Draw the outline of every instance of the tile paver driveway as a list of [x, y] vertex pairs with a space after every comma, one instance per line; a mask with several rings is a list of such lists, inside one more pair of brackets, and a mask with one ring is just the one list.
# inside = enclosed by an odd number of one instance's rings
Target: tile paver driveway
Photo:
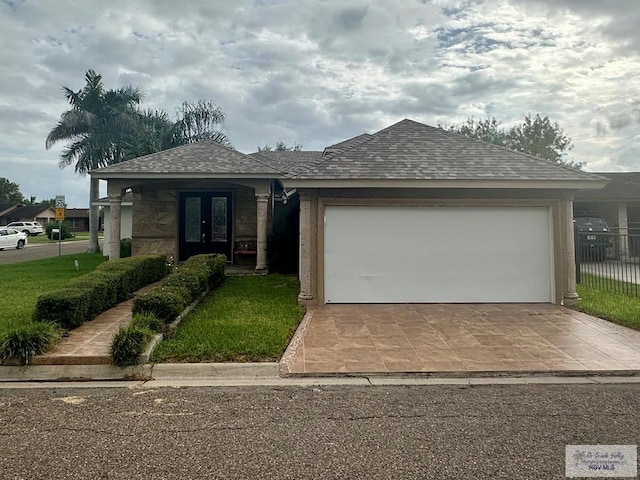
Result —
[[339, 305], [335, 304], [308, 308], [307, 314], [282, 361], [284, 372], [294, 374], [417, 372], [439, 374], [552, 372], [602, 373], [607, 372], [640, 372], [640, 333], [566, 308], [548, 304], [419, 304]]

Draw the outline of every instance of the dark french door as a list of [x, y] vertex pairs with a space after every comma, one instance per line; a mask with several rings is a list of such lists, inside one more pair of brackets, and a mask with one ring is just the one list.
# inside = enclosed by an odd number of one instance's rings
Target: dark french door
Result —
[[196, 254], [209, 253], [222, 253], [226, 255], [227, 259], [231, 259], [232, 236], [232, 192], [182, 192], [179, 197], [179, 260], [184, 260]]

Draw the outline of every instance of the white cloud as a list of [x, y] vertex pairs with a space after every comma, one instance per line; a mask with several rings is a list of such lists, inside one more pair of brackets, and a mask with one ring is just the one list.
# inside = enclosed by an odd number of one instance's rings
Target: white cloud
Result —
[[87, 179], [79, 179], [71, 168], [58, 170], [58, 158], [62, 145], [46, 152], [43, 140], [66, 106], [60, 87], [82, 88], [84, 72], [91, 67], [102, 74], [108, 89], [132, 83], [145, 91], [145, 107], [164, 108], [170, 113], [185, 100], [211, 99], [226, 112], [228, 133], [237, 149], [248, 152], [280, 140], [314, 150], [366, 131], [373, 131], [407, 116], [431, 124], [460, 122], [471, 116], [495, 116], [509, 126], [529, 112], [545, 115], [558, 122], [575, 141], [571, 159], [588, 162], [590, 170], [640, 170], [640, 146], [637, 139], [640, 122], [640, 32], [636, 27], [640, 18], [635, 0], [570, 0], [432, 1], [244, 0], [231, 2], [196, 0], [187, 3], [164, 0], [85, 2], [70, 0], [36, 2], [0, 1], [0, 33], [4, 47], [0, 52], [0, 174], [22, 185], [24, 194], [45, 198], [64, 192], [74, 207], [87, 206]]

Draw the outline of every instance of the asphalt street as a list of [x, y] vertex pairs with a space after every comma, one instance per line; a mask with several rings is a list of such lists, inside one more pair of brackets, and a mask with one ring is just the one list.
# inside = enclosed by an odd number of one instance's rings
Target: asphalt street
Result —
[[93, 388], [0, 389], [0, 479], [447, 479], [563, 479], [566, 444], [639, 444], [640, 429], [640, 384], [610, 384], [606, 385], [414, 386], [381, 387], [327, 386], [321, 387]]
[[[6, 249], [0, 252], [0, 265], [18, 263], [32, 260], [36, 260], [58, 256], [59, 251], [57, 243], [51, 244], [28, 244], [25, 248], [20, 250], [14, 249]], [[79, 241], [65, 242], [60, 245], [62, 255], [77, 253], [83, 253], [87, 251], [88, 245], [88, 240], [77, 240]]]

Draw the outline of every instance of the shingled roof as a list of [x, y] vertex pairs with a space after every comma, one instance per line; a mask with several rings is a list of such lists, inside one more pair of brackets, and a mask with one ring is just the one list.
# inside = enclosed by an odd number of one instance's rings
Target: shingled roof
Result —
[[484, 181], [484, 187], [506, 185], [510, 182], [519, 182], [520, 186], [545, 183], [544, 187], [551, 183], [558, 188], [601, 188], [607, 178], [580, 171], [534, 156], [514, 151], [406, 119], [373, 134], [362, 134], [326, 148], [324, 152], [316, 151], [284, 151], [258, 152], [247, 155], [209, 140], [181, 146], [92, 171], [92, 175], [105, 179], [115, 178], [276, 178], [291, 185], [309, 185], [310, 180], [319, 187], [333, 181], [347, 187], [349, 182], [372, 181], [410, 181], [433, 185], [455, 182]]
[[323, 155], [323, 151], [262, 151], [249, 154], [249, 156], [257, 159], [263, 163], [269, 165], [275, 169], [279, 170], [283, 175], [303, 165], [321, 160]]
[[204, 140], [151, 154], [95, 170], [91, 173], [99, 178], [120, 178], [143, 175], [154, 176], [165, 176], [169, 174], [178, 177], [207, 176], [229, 176], [266, 178], [282, 176], [283, 172], [265, 163], [259, 158], [253, 157], [221, 145], [211, 140]]
[[342, 147], [337, 153], [327, 155], [315, 162], [300, 166], [290, 172], [288, 179], [328, 179], [397, 180], [457, 180], [576, 181], [591, 181], [604, 179], [585, 172], [581, 172], [534, 156], [517, 152], [406, 119], [367, 137], [359, 136], [349, 145], [346, 141], [336, 145]]
[[9, 212], [10, 218], [17, 218], [21, 220], [28, 221], [37, 217], [48, 210], [52, 213], [53, 211], [51, 205], [45, 203], [41, 204], [31, 205], [19, 207]]
[[630, 172], [602, 173], [598, 172], [597, 175], [605, 177], [611, 180], [605, 187], [600, 190], [578, 191], [575, 195], [575, 200], [633, 200], [640, 201], [640, 172]]

